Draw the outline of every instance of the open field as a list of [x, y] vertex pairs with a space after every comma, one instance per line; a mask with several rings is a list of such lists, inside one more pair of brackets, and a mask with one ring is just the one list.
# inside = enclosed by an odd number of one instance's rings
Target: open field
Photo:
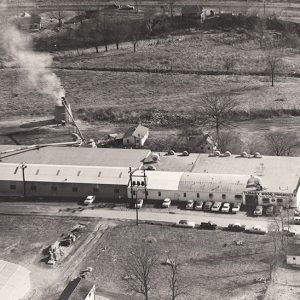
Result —
[[[197, 110], [199, 98], [206, 93], [222, 93], [232, 95], [240, 104], [239, 109], [248, 112], [267, 109], [299, 109], [298, 95], [300, 79], [279, 77], [272, 89], [267, 78], [255, 76], [251, 77], [243, 76], [217, 76], [179, 75], [135, 73], [95, 72], [91, 71], [60, 70], [56, 72], [61, 78], [66, 91], [66, 95], [73, 108], [73, 112], [78, 113], [79, 117], [89, 120], [118, 121], [113, 119], [114, 114], [121, 113], [120, 119], [133, 117], [136, 112], [140, 113], [149, 110], [176, 112], [189, 112]], [[12, 116], [31, 116], [53, 113], [55, 101], [40, 94], [26, 85], [26, 75], [23, 71], [12, 69], [2, 69], [0, 75], [0, 104], [2, 108], [0, 112], [0, 118]], [[107, 112], [107, 120], [103, 115], [103, 110]]]
[[[158, 242], [151, 243], [158, 257], [159, 264], [155, 270], [155, 280], [157, 284], [151, 293], [152, 297], [159, 299], [166, 299], [168, 290], [167, 275], [168, 267], [162, 266], [161, 262], [165, 261], [169, 252], [183, 262], [182, 277], [190, 283], [189, 294], [183, 299], [196, 299], [194, 295], [201, 295], [201, 299], [256, 299], [264, 293], [265, 285], [252, 283], [255, 278], [267, 276], [268, 268], [268, 254], [272, 246], [269, 237], [216, 231], [215, 232], [146, 225], [135, 226], [123, 224], [107, 232], [105, 239], [100, 241], [96, 246], [96, 251], [84, 261], [84, 266], [94, 266], [93, 275], [97, 286], [104, 290], [125, 291], [125, 282], [122, 278], [122, 262], [131, 247], [137, 247], [143, 239], [151, 237]], [[236, 246], [233, 242], [239, 239], [245, 240], [245, 246]]]
[[[123, 68], [162, 69], [208, 71], [227, 71], [224, 67], [224, 61], [226, 57], [232, 57], [235, 64], [233, 70], [241, 73], [256, 72], [264, 72], [267, 64], [263, 61], [267, 51], [262, 50], [259, 45], [259, 34], [245, 30], [224, 32], [215, 30], [205, 31], [195, 31], [191, 33], [187, 30], [183, 30], [184, 34], [179, 32], [175, 35], [171, 35], [166, 38], [160, 38], [148, 41], [141, 41], [138, 46], [136, 54], [132, 52], [132, 46], [128, 43], [121, 44], [120, 49], [116, 50], [114, 45], [109, 46], [109, 51], [96, 54], [94, 49], [89, 49], [83, 50], [83, 55], [78, 57], [76, 52], [65, 52], [57, 53], [55, 65], [61, 67], [83, 68], [83, 69], [108, 67]], [[283, 66], [279, 71], [285, 73], [300, 72], [300, 53], [298, 48], [282, 48]], [[74, 56], [69, 58], [69, 55]]]

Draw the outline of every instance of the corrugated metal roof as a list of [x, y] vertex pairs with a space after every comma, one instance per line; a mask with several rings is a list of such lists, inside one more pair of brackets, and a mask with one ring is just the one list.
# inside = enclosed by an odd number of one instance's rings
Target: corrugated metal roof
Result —
[[[24, 276], [29, 277], [30, 271], [23, 267], [19, 265], [2, 260], [0, 260], [0, 299], [18, 299], [19, 293], [20, 293], [18, 285], [18, 283], [22, 282], [24, 279], [29, 280], [29, 278], [23, 278], [26, 277]], [[29, 291], [24, 291], [27, 292]]]
[[[26, 181], [39, 182], [59, 182], [80, 183], [122, 185], [127, 185], [129, 180], [129, 168], [100, 167], [78, 166], [48, 165], [26, 164], [26, 168], [24, 172]], [[19, 164], [10, 164], [0, 163], [0, 180], [11, 180], [22, 181], [22, 171]]]
[[193, 172], [197, 173], [202, 172], [217, 174], [248, 174], [258, 176], [262, 179], [262, 184], [266, 191], [284, 193], [292, 193], [296, 187], [300, 176], [300, 157], [288, 157], [268, 156], [264, 156], [261, 158], [243, 158], [238, 155], [233, 155], [229, 157], [213, 157], [206, 154], [200, 154], [193, 168]]
[[[28, 150], [20, 150], [16, 152], [4, 154], [0, 155], [0, 161], [8, 163], [20, 163], [24, 161], [30, 164], [41, 164], [64, 165], [97, 166], [122, 167], [132, 167], [137, 168], [141, 166], [143, 159], [149, 155], [152, 151], [145, 149], [122, 149], [100, 148], [69, 147], [45, 147], [40, 149]], [[11, 149], [20, 149], [26, 146], [6, 145], [0, 145], [0, 152]]]
[[180, 179], [179, 187], [179, 191], [198, 191], [210, 193], [241, 193], [246, 190], [247, 181], [249, 180], [250, 176], [246, 175], [217, 174], [197, 173], [183, 173]]

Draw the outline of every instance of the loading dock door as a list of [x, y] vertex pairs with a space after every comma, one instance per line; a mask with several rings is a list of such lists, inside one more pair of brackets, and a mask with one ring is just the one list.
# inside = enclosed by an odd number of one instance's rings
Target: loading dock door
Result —
[[245, 198], [245, 202], [246, 206], [254, 206], [258, 205], [258, 195], [255, 194], [251, 194], [247, 195], [246, 193]]

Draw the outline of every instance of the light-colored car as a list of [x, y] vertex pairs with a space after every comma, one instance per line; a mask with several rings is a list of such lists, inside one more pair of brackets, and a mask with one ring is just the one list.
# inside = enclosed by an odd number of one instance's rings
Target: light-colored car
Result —
[[179, 222], [174, 225], [177, 227], [192, 228], [196, 227], [195, 226], [195, 223], [187, 220], [180, 220]]
[[222, 204], [222, 202], [218, 202], [218, 201], [214, 203], [211, 209], [211, 211], [215, 212], [219, 212]]
[[185, 209], [190, 210], [192, 210], [194, 205], [194, 200], [188, 200], [186, 204]]
[[165, 198], [162, 203], [162, 208], [169, 208], [171, 203], [171, 199], [169, 198]]
[[198, 211], [202, 210], [202, 209], [204, 202], [202, 201], [197, 201], [194, 207], [194, 209]]
[[232, 213], [235, 214], [240, 211], [241, 204], [234, 204], [231, 210]]
[[295, 216], [293, 219], [293, 224], [298, 225], [300, 225], [300, 217], [299, 216]]
[[226, 202], [227, 203], [223, 203], [223, 205], [221, 209], [221, 212], [228, 213], [230, 212], [230, 203]]
[[84, 205], [89, 205], [93, 203], [96, 197], [97, 196], [89, 195], [89, 197], [88, 195], [84, 201]]
[[137, 199], [137, 200], [134, 207], [137, 209], [138, 209], [142, 208], [143, 204], [143, 199]]
[[255, 226], [250, 229], [246, 231], [249, 233], [260, 234], [264, 234], [268, 233], [268, 230], [267, 229], [262, 227], [263, 226]]
[[257, 206], [256, 207], [253, 213], [254, 216], [262, 216], [263, 212], [263, 207], [259, 205]]

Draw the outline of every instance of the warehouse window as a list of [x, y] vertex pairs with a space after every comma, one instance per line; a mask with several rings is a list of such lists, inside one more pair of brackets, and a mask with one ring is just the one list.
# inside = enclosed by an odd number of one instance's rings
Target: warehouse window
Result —
[[74, 192], [78, 192], [78, 187], [72, 187], [72, 191]]
[[200, 196], [198, 192], [197, 194], [197, 198], [200, 198]]
[[95, 193], [99, 192], [99, 188], [93, 188], [93, 192]]
[[212, 197], [213, 199], [213, 194], [211, 192], [209, 195], [210, 200]]
[[183, 196], [186, 197], [186, 193], [184, 193]]
[[226, 199], [226, 194], [222, 194], [222, 199], [226, 200], [224, 199]]
[[31, 188], [32, 191], [36, 191], [37, 189], [38, 188], [34, 185], [32, 185]]
[[283, 203], [283, 199], [279, 198], [277, 199], [277, 203]]
[[10, 189], [13, 190], [17, 189], [16, 188], [16, 185], [10, 185]]
[[118, 194], [116, 193], [119, 193], [119, 189], [115, 189], [114, 192], [114, 193]]
[[161, 192], [158, 192], [158, 196], [161, 196]]
[[140, 181], [137, 181], [137, 186], [140, 186]]
[[237, 200], [241, 200], [242, 199], [242, 195], [235, 195], [235, 199]]
[[57, 187], [58, 186], [52, 186], [51, 189], [54, 193], [55, 192], [58, 190]]
[[263, 198], [262, 201], [264, 204], [268, 204], [269, 202], [269, 198]]
[[132, 181], [132, 185], [135, 186], [136, 184], [136, 182], [134, 181]]
[[144, 181], [141, 181], [141, 186], [144, 186], [145, 185]]

